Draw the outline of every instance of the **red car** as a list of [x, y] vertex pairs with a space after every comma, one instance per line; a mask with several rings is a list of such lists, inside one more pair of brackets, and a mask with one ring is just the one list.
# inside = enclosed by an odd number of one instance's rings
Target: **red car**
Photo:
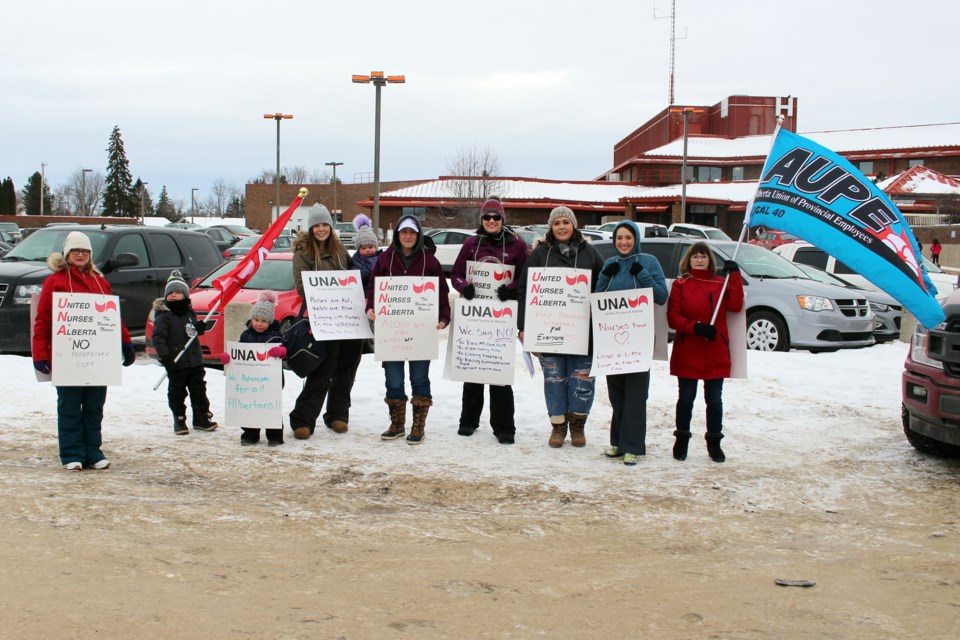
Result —
[[[262, 290], [273, 290], [277, 295], [275, 317], [283, 325], [291, 321], [299, 311], [302, 301], [294, 289], [292, 273], [292, 253], [269, 253], [260, 268], [241, 291], [231, 299], [231, 303], [246, 303], [251, 305], [256, 302]], [[199, 319], [206, 319], [206, 331], [199, 339], [205, 364], [220, 366], [219, 354], [224, 351], [223, 324], [223, 307], [207, 318], [210, 304], [219, 292], [212, 285], [212, 281], [236, 267], [239, 258], [225, 263], [203, 278], [194, 282], [190, 292], [192, 306]], [[154, 310], [150, 309], [145, 330], [147, 354], [157, 357], [152, 342], [154, 323]]]
[[749, 241], [749, 244], [759, 245], [771, 250], [776, 247], [785, 244], [789, 244], [800, 239], [795, 236], [785, 232], [777, 230], [766, 230], [761, 228], [757, 230], [755, 239]]

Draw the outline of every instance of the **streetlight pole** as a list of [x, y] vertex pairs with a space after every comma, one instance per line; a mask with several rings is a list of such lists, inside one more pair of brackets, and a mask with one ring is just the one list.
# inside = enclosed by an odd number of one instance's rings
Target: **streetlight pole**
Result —
[[333, 179], [334, 205], [334, 215], [339, 211], [338, 207], [337, 192], [337, 181], [336, 174], [337, 166], [343, 165], [345, 163], [341, 162], [331, 161], [333, 162], [326, 162], [325, 165], [328, 166], [332, 166], [333, 174]]
[[94, 171], [91, 169], [82, 169], [82, 180], [81, 203], [81, 212], [84, 217], [88, 215], [87, 209], [86, 196], [86, 173]]
[[44, 216], [44, 195], [45, 173], [45, 168], [48, 164], [41, 162], [41, 172], [40, 195], [40, 216]]
[[191, 223], [195, 223], [195, 215], [196, 211], [195, 206], [195, 192], [197, 192], [199, 188], [191, 188]]
[[381, 88], [387, 84], [405, 83], [405, 76], [384, 76], [383, 71], [372, 71], [369, 76], [357, 75], [352, 75], [352, 82], [365, 84], [372, 83], [376, 87], [375, 110], [375, 143], [374, 174], [375, 190], [374, 194], [373, 225], [375, 231], [379, 236], [380, 228], [379, 214], [380, 204], [380, 175], [379, 171], [380, 157], [380, 124], [381, 102]]
[[686, 223], [686, 193], [687, 179], [688, 139], [688, 132], [690, 115], [696, 113], [703, 113], [704, 109], [697, 109], [689, 107], [681, 108], [670, 108], [671, 113], [681, 112], [683, 119], [683, 150], [681, 176], [681, 209], [679, 223]]
[[292, 119], [293, 115], [278, 112], [274, 114], [264, 114], [263, 119], [276, 119], [276, 163], [275, 184], [276, 188], [275, 197], [275, 208], [271, 214], [271, 221], [275, 220], [278, 216], [280, 205], [280, 122], [284, 119]]

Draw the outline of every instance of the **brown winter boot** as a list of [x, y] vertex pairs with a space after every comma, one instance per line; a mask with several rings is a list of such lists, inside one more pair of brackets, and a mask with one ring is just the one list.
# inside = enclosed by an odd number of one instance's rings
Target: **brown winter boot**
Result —
[[404, 436], [405, 432], [405, 428], [406, 408], [407, 398], [385, 398], [385, 402], [388, 404], [391, 423], [387, 431], [383, 432], [381, 435], [382, 440], [393, 440]]
[[573, 447], [584, 447], [586, 444], [584, 429], [588, 415], [586, 414], [568, 412], [567, 417], [569, 426], [571, 443]]
[[432, 400], [422, 396], [413, 396], [411, 401], [413, 408], [413, 419], [410, 433], [407, 437], [406, 440], [409, 445], [416, 445], [421, 443], [425, 437], [424, 433], [425, 423], [429, 410], [432, 405]]
[[552, 432], [548, 441], [548, 445], [553, 448], [560, 448], [563, 446], [567, 433], [567, 416], [550, 416]]

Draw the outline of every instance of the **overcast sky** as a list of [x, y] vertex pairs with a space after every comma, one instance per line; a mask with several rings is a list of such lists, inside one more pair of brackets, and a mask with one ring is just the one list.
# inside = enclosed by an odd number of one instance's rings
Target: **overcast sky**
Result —
[[[40, 4], [22, 2], [5, 5], [0, 52], [0, 176], [12, 176], [18, 192], [44, 161], [48, 183], [57, 186], [82, 167], [105, 171], [108, 137], [119, 124], [133, 175], [147, 181], [154, 198], [164, 184], [173, 198], [189, 200], [192, 186], [203, 200], [217, 178], [239, 187], [276, 163], [276, 124], [262, 115], [279, 111], [296, 116], [281, 124], [281, 165], [323, 170], [325, 161], [343, 162], [337, 173], [347, 183], [373, 170], [375, 88], [351, 83], [351, 76], [377, 70], [406, 76], [408, 83], [383, 88], [381, 180], [428, 179], [444, 174], [450, 157], [460, 148], [488, 147], [501, 157], [503, 175], [588, 180], [611, 168], [613, 144], [668, 105], [670, 0], [591, 4], [568, 0], [465, 3], [429, 0], [342, 2], [292, 1], [280, 2], [48, 0]], [[895, 1], [677, 0], [676, 104], [713, 104], [732, 94], [798, 96], [800, 131], [960, 121], [957, 33], [960, 3], [927, 1], [921, 9]]]

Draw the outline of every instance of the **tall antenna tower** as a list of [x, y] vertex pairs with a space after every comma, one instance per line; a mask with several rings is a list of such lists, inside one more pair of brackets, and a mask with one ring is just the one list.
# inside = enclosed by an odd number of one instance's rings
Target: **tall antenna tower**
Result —
[[[675, 68], [675, 44], [677, 39], [676, 34], [676, 0], [671, 0], [670, 27], [669, 75], [669, 105], [673, 105], [675, 100], [674, 90]], [[654, 7], [654, 19], [663, 19], [667, 16], [656, 16], [656, 7]]]

